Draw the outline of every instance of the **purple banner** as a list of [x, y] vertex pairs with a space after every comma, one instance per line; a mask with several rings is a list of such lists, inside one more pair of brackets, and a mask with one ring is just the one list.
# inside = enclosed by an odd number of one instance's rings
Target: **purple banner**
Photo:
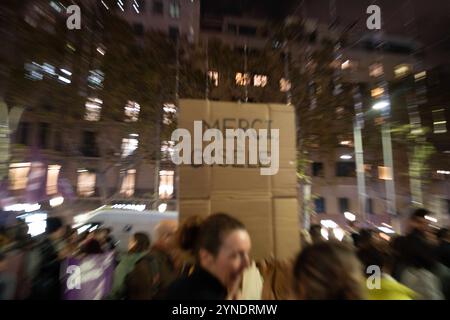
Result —
[[62, 266], [62, 275], [64, 290], [64, 300], [99, 300], [105, 298], [111, 290], [114, 270], [114, 252], [103, 254], [90, 255], [85, 258], [81, 259], [70, 258], [65, 261]]

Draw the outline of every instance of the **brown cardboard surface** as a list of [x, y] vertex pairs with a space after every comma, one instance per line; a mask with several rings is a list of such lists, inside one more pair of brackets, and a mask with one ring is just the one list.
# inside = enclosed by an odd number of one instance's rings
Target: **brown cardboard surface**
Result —
[[252, 254], [255, 259], [265, 258], [273, 255], [278, 258], [284, 258], [291, 257], [299, 251], [299, 227], [297, 195], [295, 139], [295, 122], [293, 108], [285, 105], [253, 104], [245, 104], [197, 100], [180, 100], [179, 128], [189, 129], [193, 135], [193, 121], [203, 120], [211, 126], [217, 125], [220, 129], [252, 126], [256, 129], [267, 129], [269, 125], [273, 129], [280, 129], [280, 170], [275, 176], [261, 176], [259, 166], [250, 167], [236, 166], [208, 166], [204, 165], [199, 168], [195, 168], [185, 165], [180, 166], [179, 179], [180, 219], [183, 220], [187, 217], [195, 214], [206, 215], [222, 212], [235, 216], [245, 224], [251, 236], [253, 245]]

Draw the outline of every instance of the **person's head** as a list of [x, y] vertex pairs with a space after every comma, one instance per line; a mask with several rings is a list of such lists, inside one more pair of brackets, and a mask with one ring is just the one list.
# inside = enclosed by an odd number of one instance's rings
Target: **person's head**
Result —
[[104, 243], [107, 241], [108, 234], [109, 234], [108, 230], [104, 228], [99, 228], [101, 229], [96, 229], [94, 233], [95, 238], [101, 243], [103, 244]]
[[209, 216], [198, 225], [199, 220], [195, 218], [188, 222], [188, 227], [184, 226], [180, 231], [181, 247], [186, 250], [190, 250], [196, 258], [198, 264], [213, 275], [226, 287], [231, 285], [240, 280], [244, 271], [250, 265], [249, 256], [251, 248], [251, 242], [250, 237], [244, 225], [236, 219], [226, 214], [220, 213]]
[[137, 232], [139, 233], [135, 233], [131, 238], [130, 236], [128, 247], [130, 253], [140, 253], [149, 250], [150, 244], [150, 238], [147, 234], [142, 232]]
[[101, 245], [99, 241], [95, 239], [91, 239], [85, 243], [81, 249], [81, 252], [85, 254], [99, 254], [103, 253], [103, 251]]
[[321, 233], [321, 226], [316, 224], [315, 225], [311, 225], [310, 228], [309, 233], [313, 244], [317, 243], [322, 242], [323, 240]]
[[175, 243], [175, 237], [178, 227], [178, 222], [173, 220], [164, 220], [159, 223], [155, 228], [155, 237], [156, 235], [155, 243], [158, 247], [164, 250], [168, 250], [172, 249]]
[[63, 237], [66, 231], [64, 227], [63, 221], [60, 218], [56, 217], [48, 217], [46, 221], [46, 228], [45, 233], [50, 237], [54, 239], [59, 239]]
[[361, 264], [357, 258], [354, 251], [351, 246], [339, 242], [329, 241], [317, 244], [307, 247], [300, 253], [295, 262], [294, 267], [294, 283], [293, 290], [297, 299], [306, 300], [356, 300], [365, 298], [364, 281]]
[[413, 231], [419, 231], [425, 234], [428, 230], [428, 222], [425, 217], [428, 215], [430, 215], [429, 211], [423, 208], [419, 208], [421, 209], [416, 209], [411, 215], [409, 219], [409, 226], [412, 232]]
[[368, 266], [377, 266], [385, 273], [390, 274], [392, 271], [394, 260], [394, 254], [392, 249], [387, 242], [378, 242], [362, 248], [358, 252], [358, 257], [362, 263], [364, 269], [364, 273], [366, 273]]
[[358, 248], [363, 248], [369, 246], [373, 243], [373, 231], [369, 229], [362, 229], [359, 234], [356, 238], [356, 242], [354, 238], [354, 240], [355, 246]]

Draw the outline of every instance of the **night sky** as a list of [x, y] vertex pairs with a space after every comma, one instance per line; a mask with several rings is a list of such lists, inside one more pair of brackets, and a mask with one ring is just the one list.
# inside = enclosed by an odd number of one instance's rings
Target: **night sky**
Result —
[[[336, 0], [337, 10], [340, 26], [347, 26], [354, 22], [358, 21], [354, 28], [355, 31], [366, 32], [365, 23], [367, 17], [366, 10], [369, 4], [375, 2], [382, 8], [383, 29], [390, 34], [412, 36], [425, 46], [428, 60], [433, 63], [450, 63], [450, 0]], [[303, 0], [202, 0], [202, 13], [216, 15], [247, 15], [270, 19], [281, 19], [294, 11], [301, 12], [299, 5]], [[330, 0], [304, 0], [303, 11], [308, 17], [316, 18], [321, 22], [330, 23], [329, 8]], [[413, 34], [412, 29], [405, 26], [406, 22], [414, 16], [417, 33]]]

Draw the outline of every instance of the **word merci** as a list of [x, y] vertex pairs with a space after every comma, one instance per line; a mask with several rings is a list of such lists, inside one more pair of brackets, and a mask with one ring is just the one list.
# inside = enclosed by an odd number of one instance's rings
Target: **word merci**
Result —
[[[203, 121], [194, 121], [194, 142], [193, 140], [194, 151], [192, 155], [192, 140], [191, 133], [186, 129], [181, 128], [177, 129], [172, 133], [171, 140], [179, 143], [175, 146], [174, 151], [171, 155], [172, 160], [175, 165], [179, 165], [184, 164], [189, 165], [193, 164], [198, 165], [206, 164], [207, 165], [246, 165], [246, 142], [248, 138], [248, 164], [253, 165], [261, 165], [260, 172], [261, 175], [274, 175], [278, 173], [279, 169], [279, 129], [234, 129], [224, 128], [225, 132], [225, 139], [221, 130], [214, 128], [207, 129], [203, 132]], [[203, 142], [211, 142], [206, 146], [203, 150]], [[270, 140], [270, 153], [268, 152], [269, 146], [268, 140]], [[226, 150], [224, 155], [224, 145]]]

